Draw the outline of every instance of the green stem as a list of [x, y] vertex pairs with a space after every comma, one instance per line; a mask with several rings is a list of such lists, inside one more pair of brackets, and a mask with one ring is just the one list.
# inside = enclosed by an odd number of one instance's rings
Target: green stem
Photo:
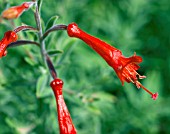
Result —
[[20, 26], [14, 29], [14, 32], [17, 33], [24, 30], [32, 30], [37, 31], [37, 29], [32, 27], [33, 26], [29, 26], [25, 25], [26, 26]]
[[43, 60], [45, 64], [45, 57], [46, 53], [45, 46], [45, 42], [42, 40], [41, 39], [43, 35], [41, 23], [40, 14], [38, 9], [38, 5], [36, 4], [35, 21], [36, 19], [37, 28], [39, 32], [38, 37], [39, 35], [39, 39], [41, 51], [41, 55], [43, 59]]
[[35, 45], [39, 47], [40, 46], [39, 43], [35, 42], [36, 41], [23, 40], [18, 40], [20, 41], [13, 42], [8, 45], [7, 48], [12, 47], [17, 47], [18, 46], [31, 44]]
[[45, 66], [47, 66], [49, 70], [51, 75], [53, 78], [54, 79], [58, 78], [57, 77], [57, 74], [51, 60], [50, 59], [46, 51], [45, 44], [44, 40], [42, 39], [43, 35], [42, 27], [41, 24], [41, 20], [39, 10], [39, 8], [36, 2], [36, 7], [35, 18], [37, 26], [38, 32], [40, 33], [38, 33], [40, 45], [41, 53], [41, 55], [43, 59]]
[[59, 30], [66, 30], [67, 28], [67, 26], [65, 25], [56, 25], [52, 27], [47, 30], [42, 37], [41, 40], [44, 40], [51, 32]]

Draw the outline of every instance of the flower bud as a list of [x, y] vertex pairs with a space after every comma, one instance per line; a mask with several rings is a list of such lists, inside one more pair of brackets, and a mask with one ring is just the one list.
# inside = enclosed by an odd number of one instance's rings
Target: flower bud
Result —
[[24, 11], [28, 9], [32, 6], [34, 2], [24, 2], [22, 5], [11, 7], [7, 9], [2, 13], [2, 17], [5, 19], [15, 19], [19, 17]]

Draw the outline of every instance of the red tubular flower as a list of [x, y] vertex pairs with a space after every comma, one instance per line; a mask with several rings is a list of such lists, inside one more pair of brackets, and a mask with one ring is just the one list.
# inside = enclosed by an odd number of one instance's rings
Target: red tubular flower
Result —
[[2, 13], [2, 17], [6, 19], [13, 19], [17, 18], [26, 10], [31, 7], [34, 2], [25, 2], [21, 5], [12, 7], [7, 9]]
[[18, 38], [17, 34], [13, 31], [7, 31], [4, 35], [3, 39], [0, 41], [0, 58], [6, 55], [7, 53], [6, 49], [9, 44], [16, 41]]
[[76, 134], [76, 130], [72, 122], [72, 120], [69, 112], [65, 103], [62, 93], [63, 81], [59, 79], [54, 79], [51, 83], [50, 85], [52, 88], [55, 95], [57, 105], [58, 117], [59, 124], [60, 130], [60, 134]]
[[138, 80], [138, 78], [140, 79], [147, 78], [144, 76], [139, 75], [136, 71], [138, 70], [140, 66], [138, 64], [142, 62], [142, 58], [140, 56], [136, 56], [136, 53], [134, 53], [134, 55], [128, 58], [123, 56], [121, 51], [112, 46], [97, 38], [88, 34], [80, 29], [76, 23], [70, 23], [67, 28], [67, 32], [70, 37], [74, 37], [78, 38], [82, 40], [86, 43], [97, 52], [100, 56], [104, 58], [107, 63], [114, 69], [123, 85], [125, 80], [127, 83], [131, 82], [137, 86], [137, 88], [142, 88], [150, 94], [154, 100], [156, 100], [158, 96], [158, 93], [153, 93], [151, 92], [142, 85]]

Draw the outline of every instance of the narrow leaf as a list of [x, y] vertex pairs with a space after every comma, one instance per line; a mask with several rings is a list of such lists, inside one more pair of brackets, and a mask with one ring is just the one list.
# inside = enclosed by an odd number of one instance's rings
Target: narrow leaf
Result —
[[40, 11], [43, 0], [38, 0], [38, 11]]
[[47, 52], [49, 53], [48, 54], [51, 56], [57, 56], [55, 55], [60, 54], [64, 52], [61, 50], [51, 50]]
[[41, 75], [38, 79], [36, 86], [36, 96], [39, 98], [45, 95], [43, 95], [44, 93], [42, 92], [46, 92], [44, 90], [47, 84], [48, 80], [48, 76], [46, 74], [42, 74], [44, 75]]
[[29, 58], [30, 57], [25, 57], [24, 60], [29, 64], [32, 66], [34, 66], [36, 64], [33, 59]]
[[46, 27], [45, 31], [52, 27], [56, 22], [59, 17], [60, 16], [52, 16], [48, 21], [46, 25]]

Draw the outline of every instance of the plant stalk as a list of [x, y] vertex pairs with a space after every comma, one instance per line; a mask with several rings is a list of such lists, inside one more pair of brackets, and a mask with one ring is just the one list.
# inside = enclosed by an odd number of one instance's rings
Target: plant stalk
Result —
[[38, 33], [40, 45], [41, 51], [41, 55], [43, 59], [43, 60], [45, 64], [45, 57], [46, 53], [45, 46], [45, 42], [42, 40], [41, 39], [43, 35], [42, 27], [41, 24], [40, 13], [39, 12], [37, 2], [36, 4], [35, 18], [37, 26], [37, 28], [39, 33]]
[[49, 57], [47, 51], [46, 53], [45, 43], [43, 39], [42, 40], [43, 34], [40, 15], [38, 4], [36, 2], [36, 10], [34, 14], [35, 14], [35, 18], [37, 27], [39, 33], [38, 33], [40, 45], [41, 54], [43, 61], [43, 62], [48, 68], [52, 77], [54, 78], [52, 79], [56, 79], [57, 78], [57, 74], [54, 67], [52, 62]]

